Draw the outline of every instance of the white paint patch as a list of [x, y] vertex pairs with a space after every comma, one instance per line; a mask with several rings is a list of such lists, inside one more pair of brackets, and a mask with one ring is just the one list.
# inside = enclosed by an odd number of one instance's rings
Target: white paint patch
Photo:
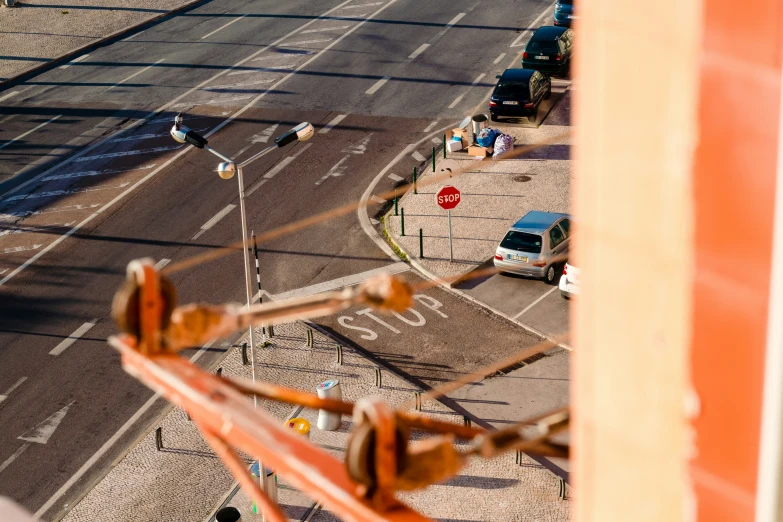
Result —
[[506, 55], [506, 53], [502, 53], [494, 60], [493, 64], [498, 64]]
[[343, 164], [350, 158], [350, 155], [346, 155], [336, 164], [319, 180], [315, 182], [315, 185], [320, 185], [330, 177], [340, 177], [344, 175], [344, 171], [348, 167]]
[[442, 140], [439, 138], [432, 138], [431, 141], [432, 143], [437, 145], [442, 143]]
[[98, 320], [99, 319], [94, 319], [93, 321], [87, 322], [78, 328], [67, 338], [60, 343], [49, 352], [50, 355], [57, 356], [61, 354], [91, 329], [94, 327]]
[[349, 25], [343, 25], [345, 26], [324, 27], [326, 28], [313, 29], [302, 31], [301, 34], [307, 34], [323, 32], [341, 30], [346, 29], [350, 27]]
[[22, 91], [12, 91], [12, 92], [5, 94], [7, 95], [0, 96], [0, 102], [4, 101], [14, 96], [16, 96], [20, 92]]
[[272, 83], [276, 80], [272, 79], [264, 79], [255, 81], [231, 84], [210, 87], [206, 87], [201, 90], [205, 91], [212, 92], [224, 90], [239, 87], [251, 86]]
[[372, 86], [366, 91], [366, 94], [371, 95], [378, 91], [383, 85], [391, 79], [391, 77], [387, 76], [379, 80]]
[[116, 186], [102, 187], [97, 187], [85, 189], [61, 190], [36, 193], [24, 194], [11, 197], [1, 201], [9, 201], [27, 199], [32, 199], [67, 195], [108, 190], [119, 188], [123, 188], [131, 184], [129, 181]]
[[130, 36], [130, 37], [124, 39], [121, 41], [128, 41], [146, 32], [146, 30], [142, 31], [140, 31], [140, 32]]
[[372, 201], [373, 201], [378, 204], [383, 204], [387, 201], [383, 199], [376, 195], [374, 195], [371, 197]]
[[247, 13], [227, 23], [215, 30], [211, 32], [206, 35], [201, 37], [202, 40], [208, 38], [213, 35], [231, 25], [246, 17]]
[[429, 132], [437, 125], [438, 121], [439, 120], [437, 120], [432, 122], [422, 131], [426, 133]]
[[0, 145], [0, 150], [23, 138], [43, 127], [48, 124], [60, 118], [63, 115], [58, 115], [45, 122], [40, 124], [32, 129]]
[[151, 164], [128, 169], [110, 169], [78, 172], [65, 174], [54, 175], [45, 177], [40, 181], [47, 181], [76, 178], [81, 177], [86, 177], [103, 175], [116, 174], [154, 168], [157, 164]]
[[405, 179], [393, 173], [390, 173], [387, 177], [392, 180], [396, 182], [399, 182], [404, 180]]
[[272, 300], [283, 300], [306, 297], [324, 292], [330, 291], [357, 285], [373, 277], [383, 274], [396, 274], [405, 272], [410, 270], [410, 266], [402, 261], [379, 268], [343, 277], [329, 281], [293, 290], [271, 296]]
[[137, 72], [131, 75], [109, 87], [103, 91], [104, 93], [118, 86], [123, 84], [128, 81], [152, 68], [165, 61], [165, 59], [161, 59], [149, 66], [148, 66]]
[[0, 271], [0, 275], [2, 275], [9, 271], [11, 269], [7, 268], [5, 269], [4, 269]]
[[380, 221], [376, 219], [372, 218], [371, 217], [370, 221], [372, 224], [376, 226], [380, 224]]
[[369, 142], [372, 136], [372, 133], [364, 137], [360, 142], [351, 145], [345, 149], [340, 152], [345, 152], [356, 155], [363, 155], [367, 151]]
[[160, 270], [170, 263], [172, 259], [165, 258], [161, 258], [154, 266], [156, 270]]
[[70, 67], [70, 66], [74, 64], [82, 61], [89, 57], [89, 54], [87, 54], [79, 57], [60, 67], [62, 69], [66, 69]]
[[238, 71], [232, 72], [227, 75], [230, 76], [234, 76], [238, 75], [258, 73], [273, 72], [284, 70], [291, 70], [296, 66], [293, 64], [285, 64], [287, 65], [269, 67], [261, 68], [257, 68]]
[[328, 42], [332, 40], [332, 38], [328, 38], [324, 39], [308, 40], [288, 43], [278, 45], [278, 47], [294, 47], [313, 44], [317, 43], [321, 43]]
[[73, 401], [40, 423], [34, 428], [28, 432], [18, 437], [18, 439], [41, 444], [46, 444], [62, 421], [70, 408], [76, 401]]
[[343, 7], [342, 9], [351, 9], [369, 7], [380, 5], [384, 2], [373, 2], [375, 3], [370, 3], [358, 5], [351, 5]]
[[30, 211], [16, 212], [3, 215], [4, 216], [11, 216], [15, 218], [22, 217], [27, 217], [33, 215], [40, 215], [54, 213], [93, 209], [100, 206], [100, 202], [95, 204], [85, 205], [72, 205], [61, 207], [56, 207], [40, 211]]
[[23, 246], [7, 248], [2, 251], [2, 254], [9, 254], [27, 251], [36, 250], [41, 248], [42, 244], [35, 244], [28, 247]]
[[537, 304], [550, 295], [555, 291], [559, 289], [558, 285], [553, 287], [533, 302], [517, 314], [511, 318], [512, 320], [516, 320], [528, 311], [537, 305]]
[[461, 13], [457, 15], [447, 24], [448, 28], [452, 27], [459, 22], [462, 18], [466, 16], [467, 13]]
[[407, 57], [411, 60], [415, 59], [417, 57], [427, 49], [431, 45], [428, 43], [424, 43], [426, 44], [423, 44]]
[[13, 462], [29, 447], [30, 443], [25, 443], [13, 454], [0, 465], [0, 472], [4, 471], [9, 465]]
[[330, 121], [326, 126], [319, 130], [319, 134], [325, 134], [329, 132], [333, 128], [339, 124], [348, 114], [340, 114]]
[[46, 226], [30, 227], [26, 228], [22, 227], [11, 229], [7, 229], [0, 231], [0, 237], [16, 234], [29, 233], [38, 233], [43, 232], [65, 228], [72, 226], [76, 221], [59, 225], [50, 225]]
[[229, 204], [221, 210], [214, 216], [203, 225], [202, 224], [201, 229], [191, 240], [195, 240], [215, 225], [235, 208], [237, 205]]
[[7, 399], [13, 391], [26, 381], [28, 377], [22, 377], [2, 394], [0, 394], [0, 404]]
[[411, 155], [416, 161], [421, 162], [425, 160], [426, 159], [422, 154], [417, 151], [414, 151]]
[[148, 149], [142, 149], [109, 153], [90, 156], [83, 156], [75, 159], [74, 162], [85, 162], [103, 159], [139, 155], [152, 154], [174, 150], [181, 149], [184, 145], [177, 145], [173, 146], [167, 146]]
[[261, 178], [258, 180], [249, 187], [245, 192], [245, 197], [247, 197], [257, 190], [261, 185], [265, 184], [265, 183], [270, 180], [263, 178]]
[[279, 126], [279, 124], [275, 124], [268, 127], [259, 133], [253, 136], [250, 140], [253, 143], [267, 143], [276, 130]]

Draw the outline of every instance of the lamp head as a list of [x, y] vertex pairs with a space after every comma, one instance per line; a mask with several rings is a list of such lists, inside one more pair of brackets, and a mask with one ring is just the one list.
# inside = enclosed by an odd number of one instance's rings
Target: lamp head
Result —
[[235, 174], [238, 168], [237, 164], [233, 162], [223, 162], [218, 165], [217, 171], [219, 175], [222, 179], [231, 179]]

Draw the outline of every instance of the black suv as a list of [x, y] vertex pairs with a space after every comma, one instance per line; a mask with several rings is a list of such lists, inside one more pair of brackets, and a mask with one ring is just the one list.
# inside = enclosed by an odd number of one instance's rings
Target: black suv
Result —
[[489, 109], [492, 121], [497, 121], [499, 116], [527, 116], [530, 122], [536, 122], [539, 106], [542, 100], [551, 98], [551, 82], [548, 77], [537, 71], [526, 69], [508, 69], [499, 77], [499, 81], [494, 89], [489, 102]]
[[526, 69], [534, 69], [549, 75], [558, 76], [567, 76], [569, 72], [573, 53], [573, 30], [565, 27], [544, 26], [538, 29], [527, 44], [523, 54], [522, 67]]

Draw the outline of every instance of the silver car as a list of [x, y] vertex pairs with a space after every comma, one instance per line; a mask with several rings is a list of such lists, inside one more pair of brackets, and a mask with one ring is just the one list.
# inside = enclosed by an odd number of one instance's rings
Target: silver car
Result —
[[534, 211], [530, 211], [512, 226], [498, 247], [494, 259], [494, 264], [499, 272], [507, 272], [544, 279], [549, 284], [554, 282], [557, 266], [567, 260], [571, 231], [571, 220], [568, 214]]

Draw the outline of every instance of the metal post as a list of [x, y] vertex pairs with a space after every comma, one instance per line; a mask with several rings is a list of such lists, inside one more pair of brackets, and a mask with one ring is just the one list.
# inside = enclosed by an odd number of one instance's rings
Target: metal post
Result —
[[336, 348], [337, 362], [338, 366], [343, 364], [343, 349], [341, 345], [336, 343], [335, 348]]
[[380, 367], [376, 367], [374, 368], [375, 376], [375, 386], [379, 388], [383, 387], [382, 386], [382, 376], [381, 369]]
[[[253, 249], [255, 261], [256, 273], [257, 284], [259, 304], [262, 304], [262, 299], [260, 271], [260, 267], [257, 243], [254, 231], [251, 231], [251, 235], [253, 244]], [[266, 328], [262, 326], [262, 344], [265, 344], [266, 340]]]
[[446, 134], [444, 134], [443, 137], [443, 157], [445, 160], [447, 156], [446, 139]]
[[435, 148], [433, 145], [432, 150], [432, 171], [434, 174], [436, 167], [436, 161]]
[[155, 439], [156, 447], [157, 451], [161, 451], [163, 447], [162, 434], [162, 427], [158, 427], [155, 431]]
[[241, 346], [241, 350], [242, 362], [243, 365], [247, 365], [249, 364], [247, 347], [247, 343], [243, 342]]
[[398, 206], [398, 197], [395, 197], [394, 200], [394, 208], [395, 216], [397, 216], [399, 215]]
[[451, 214], [450, 210], [447, 210], [448, 216], [448, 223], [449, 239], [450, 261], [451, 262], [453, 262], [453, 255], [452, 236], [451, 215]]
[[421, 228], [419, 230], [419, 239], [420, 255], [419, 257], [423, 259], [424, 258], [423, 251], [423, 232]]
[[405, 236], [404, 216], [404, 208], [401, 208], [400, 210], [401, 224], [401, 236]]
[[413, 184], [414, 194], [418, 194], [417, 189], [417, 169], [415, 166], [413, 169]]

